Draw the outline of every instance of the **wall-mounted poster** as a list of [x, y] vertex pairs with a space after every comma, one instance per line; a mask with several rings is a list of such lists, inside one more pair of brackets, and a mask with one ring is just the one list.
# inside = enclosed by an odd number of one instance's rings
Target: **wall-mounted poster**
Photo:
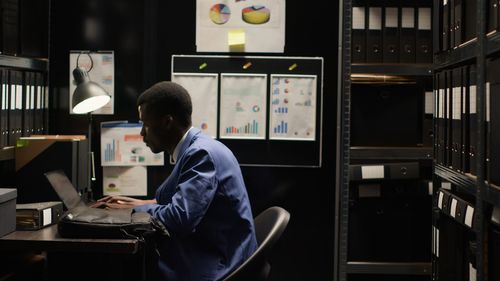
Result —
[[303, 140], [314, 141], [316, 136], [316, 125], [317, 75], [286, 75], [272, 74], [270, 85], [270, 118], [269, 135], [270, 139], [279, 140]]
[[233, 74], [221, 73], [221, 92], [220, 127], [219, 132], [220, 138], [260, 139], [265, 139], [266, 129], [266, 100], [267, 74]]
[[269, 52], [280, 53], [284, 52], [285, 38], [285, 0], [248, 0], [244, 1], [230, 0], [197, 0], [196, 45], [198, 52]]
[[189, 93], [191, 97], [193, 107], [192, 120], [193, 127], [199, 128], [201, 130], [206, 134], [212, 136], [214, 139], [217, 135], [217, 124], [218, 106], [217, 102], [218, 94], [218, 73], [173, 73], [171, 80], [183, 86]]

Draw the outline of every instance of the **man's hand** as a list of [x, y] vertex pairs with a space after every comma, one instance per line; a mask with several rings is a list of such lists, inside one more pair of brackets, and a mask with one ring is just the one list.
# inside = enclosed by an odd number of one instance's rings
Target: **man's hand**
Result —
[[142, 200], [134, 198], [122, 196], [107, 196], [100, 199], [89, 207], [98, 208], [116, 209], [125, 208], [133, 208], [136, 206], [150, 204], [155, 204], [157, 200]]

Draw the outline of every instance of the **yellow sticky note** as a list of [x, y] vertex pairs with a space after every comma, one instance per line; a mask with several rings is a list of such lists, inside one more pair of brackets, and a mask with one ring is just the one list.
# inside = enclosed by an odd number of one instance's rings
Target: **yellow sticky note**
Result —
[[245, 30], [243, 29], [233, 29], [228, 32], [228, 45], [230, 49], [230, 51], [244, 51], [245, 44], [246, 40]]

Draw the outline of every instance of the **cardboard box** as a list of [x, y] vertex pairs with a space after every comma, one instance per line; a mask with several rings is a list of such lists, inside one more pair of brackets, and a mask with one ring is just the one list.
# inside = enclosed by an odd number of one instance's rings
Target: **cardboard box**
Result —
[[12, 232], [16, 230], [16, 206], [17, 190], [15, 189], [4, 188], [0, 188], [0, 237]]

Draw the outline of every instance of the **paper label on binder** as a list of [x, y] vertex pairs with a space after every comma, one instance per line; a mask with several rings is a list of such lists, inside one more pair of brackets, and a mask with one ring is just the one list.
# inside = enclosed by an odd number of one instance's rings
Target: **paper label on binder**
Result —
[[383, 179], [384, 177], [384, 167], [383, 165], [381, 166], [362, 166], [361, 169], [361, 173], [362, 179]]

